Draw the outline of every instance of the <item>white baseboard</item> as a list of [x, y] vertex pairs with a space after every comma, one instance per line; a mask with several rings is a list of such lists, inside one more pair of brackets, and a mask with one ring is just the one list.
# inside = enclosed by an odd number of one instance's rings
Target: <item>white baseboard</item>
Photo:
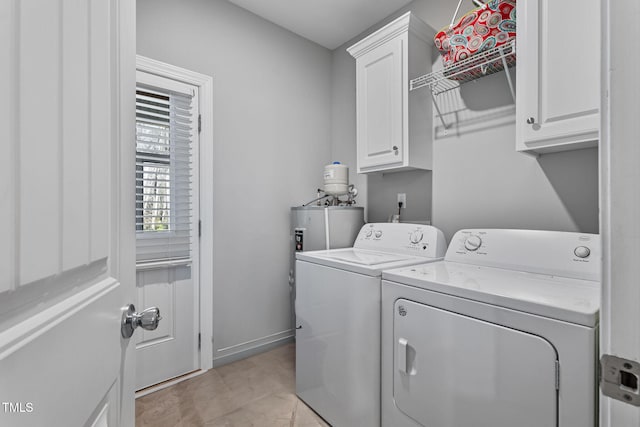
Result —
[[135, 397], [136, 399], [174, 385], [186, 380], [190, 379], [203, 374], [207, 372], [207, 370], [202, 370], [200, 369], [166, 381], [144, 388], [135, 392]]
[[295, 335], [294, 330], [291, 329], [263, 337], [220, 349], [214, 350], [213, 366], [214, 368], [264, 352], [294, 340]]

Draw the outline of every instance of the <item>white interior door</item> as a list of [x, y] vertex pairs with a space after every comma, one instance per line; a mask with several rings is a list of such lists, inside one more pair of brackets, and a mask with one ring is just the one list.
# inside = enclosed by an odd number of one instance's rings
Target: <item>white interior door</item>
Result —
[[133, 190], [129, 184], [134, 176], [134, 162], [126, 152], [134, 133], [134, 104], [133, 100], [135, 59], [135, 3], [121, 0], [8, 0], [0, 2], [0, 124], [3, 154], [0, 158], [0, 219], [3, 225], [0, 239], [0, 426], [108, 426], [133, 425], [133, 343], [121, 337], [120, 326], [123, 307], [134, 300]]
[[[640, 60], [638, 55], [630, 55], [624, 42], [640, 37], [640, 29], [637, 25], [637, 20], [640, 15], [640, 3], [636, 1], [620, 1], [604, 0], [602, 4], [604, 36], [602, 74], [603, 95], [602, 104], [602, 125], [600, 149], [601, 182], [600, 191], [601, 222], [600, 227], [603, 245], [603, 293], [601, 313], [600, 340], [601, 354], [607, 354], [640, 363], [640, 335], [637, 330], [640, 323], [640, 287], [638, 283], [640, 275], [640, 199], [638, 189], [640, 181], [640, 145], [637, 140], [640, 133], [640, 84], [638, 80], [640, 73]], [[610, 398], [600, 393], [600, 423], [601, 427], [640, 426], [639, 391], [636, 384], [635, 391], [632, 386], [622, 390], [636, 405]], [[638, 370], [632, 370], [637, 382]]]
[[200, 369], [199, 250], [199, 110], [199, 86], [180, 81], [181, 69], [165, 64], [160, 65], [138, 57], [137, 72], [136, 142], [137, 150], [136, 179], [137, 303], [140, 307], [155, 306], [160, 308], [163, 320], [155, 331], [141, 331], [136, 338], [136, 391]]

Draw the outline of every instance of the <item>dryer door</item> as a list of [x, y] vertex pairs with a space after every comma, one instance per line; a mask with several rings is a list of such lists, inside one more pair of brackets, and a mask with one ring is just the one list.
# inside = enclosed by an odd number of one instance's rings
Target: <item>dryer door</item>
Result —
[[556, 351], [549, 342], [537, 336], [399, 298], [394, 306], [394, 338], [396, 348], [394, 358], [394, 396], [396, 407], [423, 426], [436, 427], [549, 427], [557, 425]]

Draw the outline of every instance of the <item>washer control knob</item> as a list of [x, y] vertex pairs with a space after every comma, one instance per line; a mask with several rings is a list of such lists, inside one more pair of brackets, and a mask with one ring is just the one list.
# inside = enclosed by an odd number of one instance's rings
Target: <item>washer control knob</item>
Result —
[[365, 237], [368, 238], [372, 236], [373, 232], [373, 230], [372, 229], [368, 229], [365, 234]]
[[375, 230], [375, 236], [376, 238], [380, 238], [382, 236], [382, 232], [381, 230], [377, 230], [376, 232]]
[[467, 250], [471, 251], [475, 251], [481, 247], [482, 243], [482, 241], [480, 237], [476, 235], [471, 235], [465, 240], [464, 245]]
[[588, 247], [584, 246], [579, 246], [574, 249], [574, 253], [577, 257], [581, 258], [585, 258], [589, 257], [590, 253], [590, 249]]
[[412, 244], [416, 244], [420, 242], [423, 238], [423, 232], [419, 230], [415, 230], [417, 231], [412, 232], [410, 236], [410, 241]]

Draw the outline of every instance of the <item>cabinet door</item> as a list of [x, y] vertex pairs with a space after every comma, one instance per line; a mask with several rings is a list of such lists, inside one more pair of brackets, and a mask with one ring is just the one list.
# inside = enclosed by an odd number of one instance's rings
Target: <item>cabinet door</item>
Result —
[[518, 151], [531, 150], [542, 152], [582, 148], [597, 145], [599, 123], [600, 27], [599, 0], [565, 0], [561, 1], [545, 0], [527, 0], [519, 5], [517, 46], [518, 52], [517, 77], [517, 147]]
[[406, 37], [398, 37], [379, 46], [358, 58], [357, 65], [357, 133], [358, 172], [364, 172], [368, 169], [384, 165], [392, 165], [403, 164], [403, 81], [402, 77], [403, 57], [403, 45], [406, 41]]

